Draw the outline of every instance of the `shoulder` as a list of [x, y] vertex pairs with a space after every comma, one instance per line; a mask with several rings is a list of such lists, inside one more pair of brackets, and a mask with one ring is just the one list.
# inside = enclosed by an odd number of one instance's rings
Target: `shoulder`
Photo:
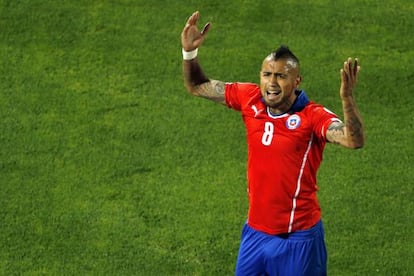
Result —
[[310, 101], [305, 108], [306, 112], [310, 112], [314, 115], [327, 116], [338, 117], [335, 113], [323, 105], [312, 101]]
[[251, 102], [253, 99], [257, 99], [261, 98], [260, 87], [256, 84], [252, 83], [237, 82], [225, 83], [225, 94], [227, 105], [232, 108], [240, 110], [247, 102]]
[[314, 131], [319, 138], [325, 140], [326, 138], [326, 133], [330, 125], [335, 122], [341, 122], [338, 116], [333, 112], [324, 106], [320, 104], [314, 102], [310, 102], [305, 109], [308, 115], [310, 120], [311, 120]]
[[226, 91], [229, 90], [246, 93], [254, 93], [258, 91], [260, 91], [260, 87], [256, 84], [255, 83], [241, 82], [229, 82], [225, 84], [226, 90]]

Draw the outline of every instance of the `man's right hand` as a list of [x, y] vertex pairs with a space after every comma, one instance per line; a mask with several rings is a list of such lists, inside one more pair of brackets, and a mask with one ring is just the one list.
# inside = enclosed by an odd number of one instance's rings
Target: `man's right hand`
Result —
[[185, 26], [181, 34], [181, 36], [182, 48], [186, 51], [192, 51], [199, 47], [203, 42], [205, 38], [205, 37], [209, 30], [211, 25], [210, 22], [206, 23], [201, 32], [198, 30], [197, 26], [197, 22], [199, 18], [199, 12], [197, 11], [191, 15], [187, 21]]

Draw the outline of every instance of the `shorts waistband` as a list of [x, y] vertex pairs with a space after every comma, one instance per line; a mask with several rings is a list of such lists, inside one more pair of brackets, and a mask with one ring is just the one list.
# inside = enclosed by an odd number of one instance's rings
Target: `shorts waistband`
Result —
[[319, 222], [310, 228], [305, 230], [300, 230], [290, 233], [285, 233], [274, 235], [276, 236], [283, 239], [301, 239], [313, 237], [317, 234], [324, 233], [323, 224], [321, 220]]

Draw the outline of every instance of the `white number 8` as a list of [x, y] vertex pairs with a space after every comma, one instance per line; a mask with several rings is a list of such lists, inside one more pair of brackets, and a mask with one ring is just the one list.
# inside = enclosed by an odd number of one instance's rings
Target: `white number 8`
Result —
[[264, 126], [264, 132], [262, 137], [262, 141], [263, 145], [268, 146], [271, 144], [273, 137], [274, 129], [274, 125], [270, 122], [266, 122]]

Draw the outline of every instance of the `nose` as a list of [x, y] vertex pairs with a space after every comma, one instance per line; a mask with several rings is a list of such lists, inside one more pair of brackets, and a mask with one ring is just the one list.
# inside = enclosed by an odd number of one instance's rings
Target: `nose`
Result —
[[276, 74], [272, 74], [270, 78], [270, 84], [273, 86], [278, 86], [278, 76]]

